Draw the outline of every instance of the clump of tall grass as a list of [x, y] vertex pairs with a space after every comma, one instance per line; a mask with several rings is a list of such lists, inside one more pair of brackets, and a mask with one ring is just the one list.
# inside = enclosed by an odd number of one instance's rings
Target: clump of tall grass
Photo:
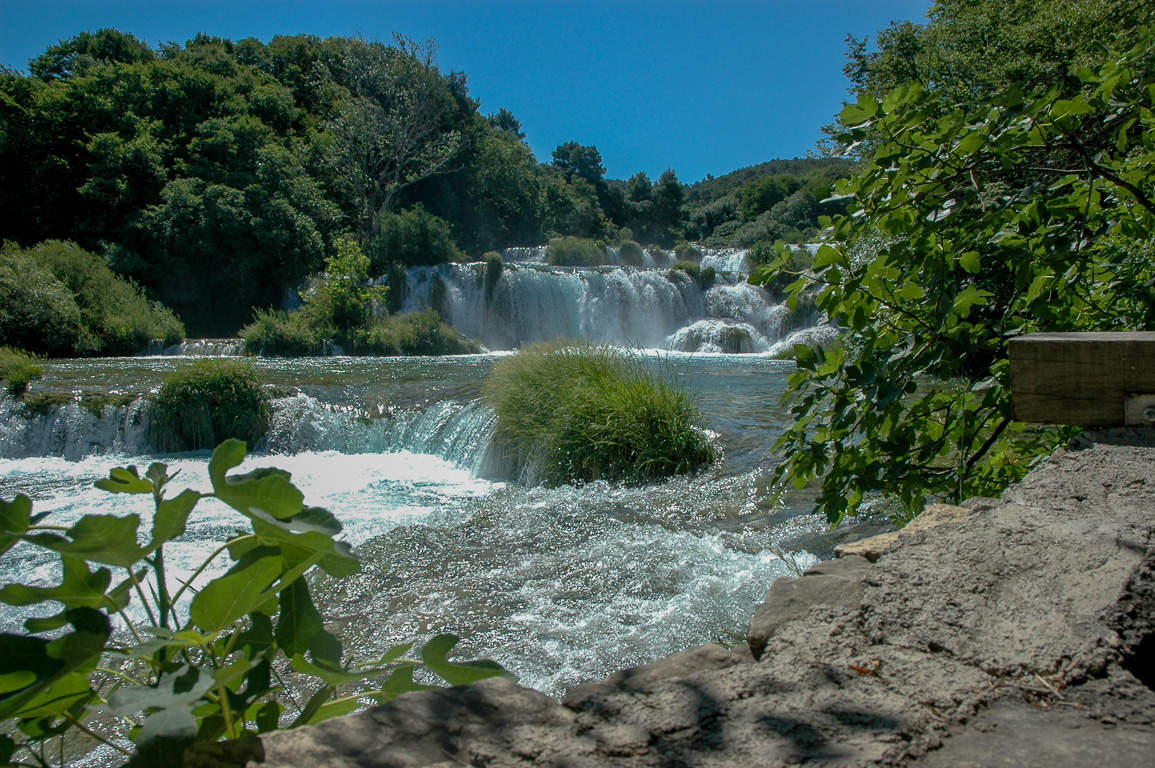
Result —
[[21, 350], [0, 345], [0, 380], [4, 381], [4, 386], [9, 395], [16, 397], [23, 395], [28, 389], [32, 381], [40, 379], [42, 375], [42, 369], [36, 358]]
[[693, 471], [713, 461], [714, 451], [702, 427], [692, 396], [670, 380], [647, 371], [641, 358], [609, 347], [560, 340], [523, 348], [517, 355], [499, 360], [483, 386], [483, 395], [497, 412], [497, 440], [521, 467], [536, 465], [547, 484], [581, 483], [599, 479], [643, 483]]
[[442, 321], [438, 313], [432, 307], [402, 315], [387, 316], [376, 321], [368, 328], [358, 332], [354, 337], [351, 351], [357, 354], [390, 356], [397, 355], [449, 355], [474, 354], [480, 351], [479, 345]]
[[546, 259], [547, 264], [555, 266], [566, 266], [585, 267], [600, 266], [605, 264], [605, 251], [598, 243], [588, 239], [568, 236], [566, 237], [554, 238], [549, 241]]
[[635, 241], [627, 239], [621, 242], [619, 252], [619, 257], [621, 266], [626, 266], [641, 267], [644, 263], [644, 251], [642, 246]]
[[244, 361], [217, 359], [203, 359], [170, 374], [163, 382], [153, 401], [150, 411], [149, 441], [161, 451], [175, 451], [211, 448], [231, 437], [252, 445], [268, 431], [270, 411], [269, 397], [252, 365]]

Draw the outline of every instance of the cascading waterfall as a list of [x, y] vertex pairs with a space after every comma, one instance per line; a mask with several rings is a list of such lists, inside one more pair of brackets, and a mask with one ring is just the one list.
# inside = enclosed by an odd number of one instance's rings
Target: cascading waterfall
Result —
[[[432, 305], [464, 335], [481, 340], [491, 350], [512, 350], [524, 344], [564, 337], [584, 339], [592, 342], [688, 352], [770, 352], [783, 335], [783, 322], [790, 310], [773, 302], [763, 289], [748, 285], [740, 272], [719, 273], [711, 286], [703, 288], [693, 276], [679, 270], [600, 267], [582, 269], [549, 267], [527, 262], [506, 267], [492, 291], [487, 290], [483, 264], [416, 267], [408, 270], [404, 312]], [[709, 258], [731, 267], [744, 258], [744, 252], [710, 254]]]
[[[477, 475], [484, 473], [495, 420], [494, 412], [477, 401], [462, 403], [452, 399], [432, 403], [422, 409], [399, 409], [369, 414], [350, 406], [327, 405], [305, 394], [274, 400], [269, 429], [263, 449], [275, 454], [333, 451], [349, 454], [404, 452], [435, 455]], [[58, 457], [77, 462], [89, 456], [117, 455], [134, 456], [150, 454], [155, 449], [148, 443], [149, 405], [142, 397], [122, 406], [108, 405], [97, 416], [78, 403], [52, 407], [44, 414], [28, 414], [15, 400], [5, 397], [0, 400], [0, 458]]]

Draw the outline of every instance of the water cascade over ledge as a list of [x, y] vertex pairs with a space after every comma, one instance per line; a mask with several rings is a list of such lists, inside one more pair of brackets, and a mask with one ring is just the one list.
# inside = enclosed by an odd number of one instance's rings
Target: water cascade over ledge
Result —
[[[402, 312], [432, 306], [464, 335], [477, 339], [492, 350], [511, 350], [525, 344], [565, 337], [624, 346], [685, 352], [734, 353], [776, 353], [788, 333], [814, 323], [811, 318], [796, 318], [784, 304], [776, 303], [764, 289], [747, 284], [745, 273], [719, 272], [709, 282], [681, 270], [619, 267], [563, 268], [529, 261], [507, 265], [491, 290], [487, 287], [485, 264], [447, 264], [409, 269]], [[729, 265], [738, 258], [731, 254], [707, 257]]]

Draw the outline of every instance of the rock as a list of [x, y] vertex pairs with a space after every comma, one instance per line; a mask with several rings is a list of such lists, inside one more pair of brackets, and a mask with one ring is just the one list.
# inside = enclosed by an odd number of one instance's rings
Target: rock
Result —
[[751, 619], [747, 632], [747, 642], [755, 660], [760, 659], [768, 641], [780, 627], [790, 622], [808, 618], [813, 610], [819, 606], [852, 609], [857, 607], [863, 592], [862, 580], [871, 564], [865, 557], [848, 555], [840, 559], [820, 563], [808, 570], [799, 578], [781, 578], [772, 583], [764, 602]]
[[593, 751], [593, 742], [577, 736], [573, 731], [574, 715], [548, 696], [516, 685], [506, 678], [496, 676], [470, 686], [422, 691], [404, 695], [385, 705], [354, 715], [264, 737], [264, 768], [410, 768], [414, 766], [468, 765], [480, 762], [490, 766], [524, 765], [540, 758], [548, 759], [564, 743], [564, 750], [580, 767], [582, 755]]
[[859, 555], [873, 563], [905, 536], [929, 529], [944, 523], [955, 522], [964, 518], [973, 511], [989, 509], [994, 506], [989, 499], [974, 499], [971, 506], [958, 506], [942, 504], [932, 504], [927, 506], [923, 512], [912, 520], [902, 529], [839, 545], [834, 551], [836, 559], [848, 555]]

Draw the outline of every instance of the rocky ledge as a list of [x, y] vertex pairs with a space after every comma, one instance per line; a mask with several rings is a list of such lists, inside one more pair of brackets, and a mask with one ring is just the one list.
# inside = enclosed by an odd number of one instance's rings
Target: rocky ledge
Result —
[[867, 543], [792, 580], [778, 580], [751, 623], [748, 647], [702, 646], [573, 690], [562, 703], [500, 677], [467, 687], [415, 693], [353, 716], [263, 737], [249, 766], [308, 768], [448, 766], [785, 766], [820, 760], [824, 765], [1019, 766], [1150, 766], [1155, 750], [1155, 452], [1155, 432], [1114, 431], [1091, 435], [1050, 458], [999, 500], [973, 499], [961, 508], [935, 509], [919, 529]]

